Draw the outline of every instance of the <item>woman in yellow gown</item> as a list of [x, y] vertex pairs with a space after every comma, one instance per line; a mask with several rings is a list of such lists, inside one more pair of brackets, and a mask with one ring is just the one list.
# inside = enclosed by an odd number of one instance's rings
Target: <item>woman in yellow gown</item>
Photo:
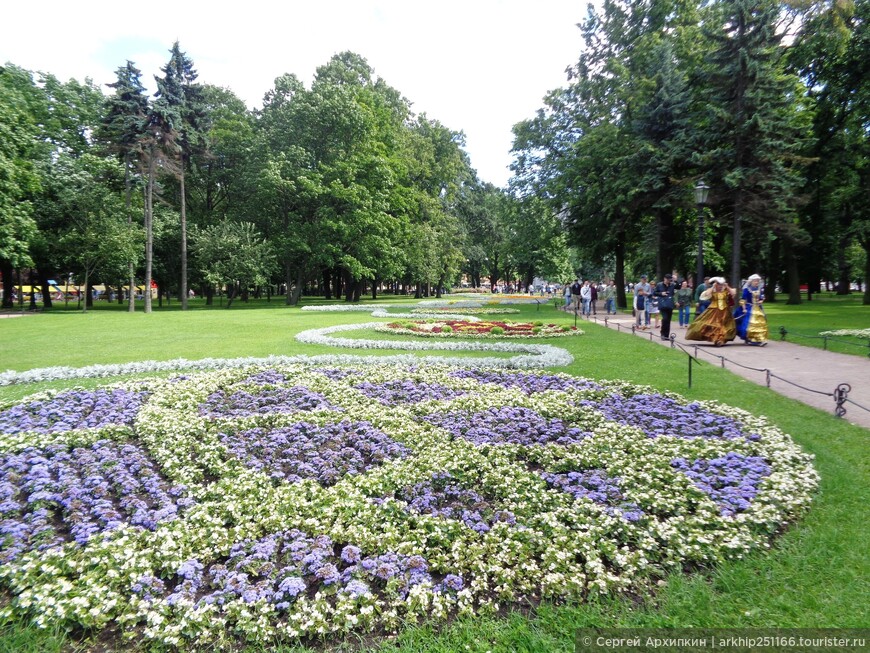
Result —
[[736, 324], [732, 313], [734, 304], [735, 290], [728, 285], [723, 277], [712, 277], [708, 288], [700, 294], [700, 301], [710, 301], [708, 308], [696, 318], [689, 327], [686, 334], [686, 340], [705, 341], [713, 342], [717, 346], [722, 346], [726, 342], [733, 341], [736, 336]]
[[745, 341], [747, 345], [766, 346], [768, 339], [768, 326], [763, 307], [764, 295], [764, 289], [759, 275], [753, 274], [747, 281], [743, 288], [742, 296], [734, 312], [735, 319], [737, 326], [737, 335]]

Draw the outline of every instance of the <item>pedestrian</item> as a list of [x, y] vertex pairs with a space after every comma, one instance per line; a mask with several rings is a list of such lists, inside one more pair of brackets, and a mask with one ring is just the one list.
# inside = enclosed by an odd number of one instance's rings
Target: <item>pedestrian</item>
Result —
[[662, 340], [668, 340], [670, 337], [670, 326], [673, 312], [675, 305], [674, 300], [675, 290], [674, 278], [672, 273], [666, 273], [664, 277], [663, 281], [657, 285], [654, 292], [661, 317], [661, 327], [660, 336]]
[[591, 297], [590, 301], [591, 305], [591, 310], [593, 315], [597, 315], [597, 302], [599, 294], [598, 283], [591, 283], [590, 285]]
[[699, 284], [695, 291], [694, 297], [696, 306], [696, 311], [695, 318], [697, 321], [698, 316], [702, 314], [709, 304], [710, 302], [701, 299], [701, 294], [705, 292], [709, 285], [710, 281], [710, 277], [704, 277], [703, 282]]
[[610, 281], [606, 286], [604, 291], [605, 309], [606, 314], [616, 314], [615, 305], [616, 286], [614, 282]]
[[[647, 275], [641, 275], [640, 280], [635, 286], [634, 291], [636, 295], [641, 288], [645, 295], [648, 299], [652, 291], [652, 287], [647, 280]], [[649, 302], [647, 299], [644, 303], [645, 304], [644, 319], [644, 326], [648, 328], [650, 323]]]
[[691, 320], [690, 314], [693, 297], [692, 289], [688, 286], [688, 280], [683, 280], [681, 287], [676, 293], [676, 299], [678, 311], [679, 327], [688, 327]]
[[647, 327], [650, 328], [650, 322], [652, 322], [652, 328], [658, 330], [660, 327], [660, 318], [659, 297], [656, 295], [654, 287], [647, 295], [646, 307], [647, 309]]
[[589, 280], [585, 280], [581, 289], [582, 314], [586, 316], [590, 315], [592, 294], [591, 284]]
[[571, 293], [572, 297], [573, 309], [575, 313], [579, 311], [581, 306], [581, 295], [582, 285], [578, 277], [571, 286]]
[[633, 306], [635, 318], [635, 328], [641, 330], [645, 330], [649, 327], [643, 324], [644, 315], [646, 314], [646, 296], [643, 288], [636, 288], [636, 292], [633, 301]]
[[764, 288], [759, 275], [753, 274], [749, 278], [743, 288], [741, 298], [734, 312], [737, 334], [747, 345], [766, 346], [768, 339], [768, 325], [762, 304], [764, 300]]
[[567, 313], [572, 303], [572, 290], [570, 280], [564, 284], [563, 296], [564, 294], [564, 304], [562, 308]]
[[701, 293], [700, 300], [709, 303], [704, 311], [694, 320], [688, 329], [686, 335], [687, 340], [712, 342], [717, 346], [723, 346], [726, 342], [733, 341], [736, 335], [736, 324], [732, 313], [734, 302], [735, 290], [728, 285], [723, 277], [713, 277], [708, 279], [709, 287]]

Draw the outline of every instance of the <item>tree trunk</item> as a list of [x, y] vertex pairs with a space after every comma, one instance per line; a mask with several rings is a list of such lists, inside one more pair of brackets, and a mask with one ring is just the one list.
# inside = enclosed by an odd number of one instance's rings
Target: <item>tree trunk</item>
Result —
[[730, 285], [736, 288], [741, 286], [741, 250], [742, 228], [742, 219], [741, 215], [742, 209], [742, 204], [741, 191], [737, 190], [738, 195], [734, 207], [733, 226], [732, 249], [732, 260]]
[[625, 289], [625, 234], [624, 227], [620, 227], [616, 234], [615, 251], [615, 279], [617, 308], [627, 309], [627, 301]]
[[793, 246], [790, 242], [785, 245], [785, 251], [789, 290], [789, 298], [786, 304], [793, 305], [798, 305], [802, 303], [800, 288], [800, 282], [799, 273], [796, 256], [795, 257]]
[[[297, 269], [295, 284], [292, 293], [292, 301], [289, 303], [294, 306], [298, 305], [301, 295], [303, 279], [302, 269], [301, 267]], [[288, 297], [290, 294], [288, 286]]]
[[155, 170], [155, 146], [151, 145], [150, 151], [148, 173], [147, 189], [145, 201], [145, 223], [146, 237], [145, 260], [144, 299], [145, 299], [144, 312], [148, 314], [152, 312], [151, 284], [152, 280], [153, 238], [152, 218], [153, 220], [153, 194]]
[[864, 286], [864, 291], [862, 305], [870, 305], [870, 239], [861, 239], [860, 241], [865, 253], [864, 280], [863, 278]]
[[13, 297], [15, 285], [13, 276], [14, 272], [12, 265], [9, 261], [3, 261], [0, 265], [0, 274], [2, 274], [3, 284], [3, 288], [2, 309], [14, 309]]
[[372, 284], [372, 298], [373, 300], [377, 300], [378, 283], [378, 279], [375, 279]]
[[780, 253], [781, 243], [780, 238], [775, 238], [771, 244], [770, 263], [767, 279], [767, 284], [765, 287], [765, 302], [771, 303], [776, 301], [776, 286], [778, 286], [781, 269]]
[[229, 309], [235, 297], [236, 293], [236, 285], [233, 281], [233, 283], [227, 285], [227, 298], [228, 300], [227, 305], [227, 309]]
[[[132, 225], [132, 182], [130, 176], [131, 160], [131, 153], [128, 151], [125, 155], [125, 199], [128, 222], [128, 226]], [[135, 312], [135, 264], [132, 259], [128, 264], [128, 282], [129, 286], [128, 295], [128, 312]]]
[[206, 306], [212, 306], [213, 304], [214, 292], [214, 288], [210, 283], [206, 289]]
[[332, 299], [332, 295], [331, 276], [328, 270], [324, 269], [322, 272], [322, 281], [324, 294], [324, 298], [328, 300]]
[[91, 284], [89, 280], [89, 273], [86, 267], [85, 272], [84, 285], [86, 296], [84, 304], [83, 313], [86, 313], [88, 308], [92, 306], [92, 291]]
[[185, 173], [185, 158], [182, 150], [181, 157], [181, 165], [179, 181], [180, 183], [180, 208], [181, 230], [181, 272], [180, 287], [181, 309], [184, 311], [188, 309], [188, 287], [187, 235], [186, 212]]
[[51, 296], [51, 290], [47, 280], [49, 275], [45, 274], [41, 269], [38, 272], [41, 284], [44, 308], [48, 309], [52, 308], [53, 304]]

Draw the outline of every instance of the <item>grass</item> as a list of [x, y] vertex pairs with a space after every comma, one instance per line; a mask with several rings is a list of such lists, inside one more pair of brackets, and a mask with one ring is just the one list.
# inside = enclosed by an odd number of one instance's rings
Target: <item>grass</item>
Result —
[[[350, 638], [327, 649], [444, 653], [458, 651], [573, 651], [573, 630], [584, 627], [865, 627], [870, 621], [870, 481], [870, 464], [865, 454], [870, 432], [775, 393], [712, 365], [695, 367], [692, 390], [687, 389], [685, 354], [585, 322], [583, 336], [530, 342], [548, 342], [568, 349], [576, 356], [573, 365], [556, 370], [593, 378], [618, 378], [677, 392], [693, 399], [715, 399], [766, 416], [815, 456], [822, 486], [810, 513], [776, 540], [771, 550], [690, 575], [674, 574], [655, 593], [639, 597], [613, 597], [583, 604], [544, 604], [531, 611], [509, 610], [503, 615], [456, 621], [445, 626], [408, 626], [398, 636], [380, 640]], [[1, 367], [21, 370], [49, 365], [71, 365], [185, 357], [361, 352], [300, 345], [292, 336], [302, 329], [374, 319], [365, 313], [308, 313], [273, 303], [229, 310], [198, 308], [185, 315], [176, 310], [162, 310], [148, 316], [106, 308], [80, 315], [61, 311], [0, 321]], [[823, 297], [810, 305], [768, 307], [772, 326], [776, 316], [818, 330], [867, 326], [867, 310], [855, 300]], [[22, 620], [0, 627], [0, 651], [49, 651], [78, 646], [87, 651], [101, 647], [88, 638], [78, 642], [63, 634], [38, 631]], [[525, 306], [509, 319], [573, 324], [573, 318], [546, 306]], [[0, 387], [0, 401], [16, 399], [46, 387], [97, 386], [105, 380]], [[273, 650], [288, 652], [302, 650], [289, 646]]]
[[822, 348], [841, 353], [864, 356], [870, 355], [870, 347], [868, 341], [852, 337], [840, 337], [829, 339], [827, 343], [819, 336], [820, 332], [841, 329], [863, 329], [870, 328], [870, 307], [862, 304], [862, 293], [841, 296], [831, 293], [813, 294], [813, 301], [807, 301], [805, 294], [801, 305], [785, 305], [787, 296], [780, 295], [778, 302], [765, 304], [771, 339], [780, 338], [780, 327], [784, 327], [787, 332], [786, 339], [790, 342], [811, 347]]

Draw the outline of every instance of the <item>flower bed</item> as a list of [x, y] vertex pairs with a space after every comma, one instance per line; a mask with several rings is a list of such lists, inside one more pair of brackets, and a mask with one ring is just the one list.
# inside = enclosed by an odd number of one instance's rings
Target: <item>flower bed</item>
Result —
[[486, 315], [509, 314], [517, 314], [521, 312], [519, 309], [501, 308], [493, 307], [470, 307], [466, 308], [447, 305], [449, 306], [435, 306], [428, 308], [416, 308], [411, 310], [412, 314], [451, 313], [463, 315]]
[[[231, 369], [89, 391], [43, 393], [3, 408], [0, 418], [0, 586], [9, 599], [0, 606], [0, 618], [27, 615], [45, 627], [102, 629], [112, 624], [117, 632], [180, 648], [190, 644], [227, 646], [253, 640], [268, 648], [276, 642], [355, 631], [390, 631], [408, 622], [495, 611], [507, 603], [642, 590], [685, 565], [710, 565], [768, 546], [771, 538], [807, 510], [818, 480], [810, 459], [780, 430], [750, 414], [714, 403], [700, 403], [619, 382], [593, 381], [558, 374], [425, 366], [317, 367], [297, 364]], [[123, 398], [122, 419], [108, 412], [98, 420], [59, 431], [33, 418], [47, 402], [88, 404], [82, 393]]]
[[819, 336], [850, 336], [862, 339], [870, 339], [870, 328], [866, 329], [843, 329], [826, 331], [820, 332]]
[[382, 332], [429, 337], [494, 338], [547, 338], [574, 335], [582, 335], [582, 331], [573, 326], [552, 324], [540, 322], [467, 321], [461, 320], [435, 320], [431, 321], [413, 320], [406, 320], [379, 325], [376, 330]]

